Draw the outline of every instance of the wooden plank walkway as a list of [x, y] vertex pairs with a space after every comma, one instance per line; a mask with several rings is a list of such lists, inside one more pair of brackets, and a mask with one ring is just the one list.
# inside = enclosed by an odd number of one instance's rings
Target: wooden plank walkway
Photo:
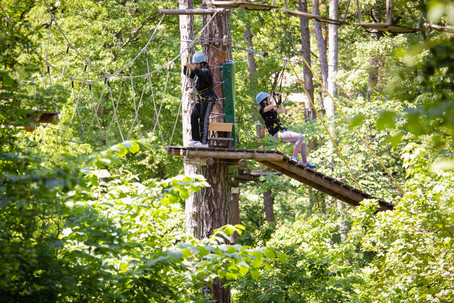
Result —
[[292, 160], [281, 152], [266, 150], [257, 150], [226, 148], [202, 148], [194, 147], [166, 146], [167, 154], [173, 156], [201, 158], [208, 158], [230, 160], [252, 160], [260, 163], [272, 169], [333, 197], [354, 206], [358, 206], [361, 201], [365, 199], [377, 199], [382, 211], [393, 209], [394, 205], [350, 186], [342, 182], [321, 173], [313, 169], [308, 168], [299, 163]]

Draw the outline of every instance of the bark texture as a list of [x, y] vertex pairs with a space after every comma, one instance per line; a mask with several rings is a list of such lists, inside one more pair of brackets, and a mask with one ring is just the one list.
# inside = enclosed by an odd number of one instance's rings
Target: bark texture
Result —
[[[213, 88], [218, 98], [218, 100], [213, 108], [210, 119], [211, 122], [224, 122], [223, 97], [222, 76], [221, 65], [231, 58], [230, 17], [230, 11], [224, 11], [223, 14], [213, 16], [203, 16], [203, 22], [204, 26], [211, 20], [210, 24], [202, 34], [203, 51], [207, 57], [213, 79]], [[205, 238], [213, 234], [213, 231], [227, 224], [229, 219], [230, 187], [228, 175], [229, 169], [228, 164], [220, 163], [215, 163], [214, 165], [202, 167], [201, 170], [202, 174], [210, 185], [210, 187], [201, 189], [200, 214], [200, 237]], [[213, 282], [211, 290], [212, 300], [219, 303], [226, 303], [230, 302], [230, 289], [223, 284], [217, 277]], [[208, 1], [204, 1], [203, 6], [207, 6]], [[227, 243], [229, 239], [225, 239]]]
[[266, 221], [270, 223], [275, 222], [274, 209], [273, 211], [274, 201], [274, 197], [273, 199], [271, 190], [268, 190], [264, 192], [264, 205], [265, 217]]

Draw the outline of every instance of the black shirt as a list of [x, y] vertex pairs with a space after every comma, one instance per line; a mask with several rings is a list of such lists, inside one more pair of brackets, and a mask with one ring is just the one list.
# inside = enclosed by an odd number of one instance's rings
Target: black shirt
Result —
[[[195, 80], [196, 84], [196, 88], [197, 96], [199, 101], [214, 101], [218, 98], [213, 90], [213, 82], [211, 73], [208, 67], [206, 65], [200, 69], [196, 67], [192, 72], [191, 70], [189, 77]], [[184, 70], [184, 71], [186, 75], [186, 70]]]
[[259, 112], [265, 122], [265, 125], [269, 133], [269, 134], [273, 136], [280, 131], [287, 130], [285, 127], [283, 127], [278, 117], [278, 113], [274, 110], [276, 109], [271, 109], [270, 111], [264, 112], [264, 107], [260, 107]]

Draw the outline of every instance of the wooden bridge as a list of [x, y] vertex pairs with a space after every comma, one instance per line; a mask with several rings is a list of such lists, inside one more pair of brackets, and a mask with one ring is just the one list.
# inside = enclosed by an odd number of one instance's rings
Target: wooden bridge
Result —
[[180, 156], [189, 159], [198, 159], [199, 163], [203, 163], [206, 165], [210, 165], [217, 161], [221, 161], [225, 163], [231, 163], [232, 165], [243, 166], [247, 160], [252, 160], [290, 177], [296, 180], [353, 206], [358, 206], [361, 201], [365, 199], [377, 199], [381, 210], [392, 210], [394, 206], [386, 201], [379, 199], [323, 174], [313, 169], [308, 168], [299, 163], [292, 160], [281, 152], [266, 150], [256, 150], [212, 147], [206, 148], [192, 147], [166, 146], [167, 154], [173, 156]]

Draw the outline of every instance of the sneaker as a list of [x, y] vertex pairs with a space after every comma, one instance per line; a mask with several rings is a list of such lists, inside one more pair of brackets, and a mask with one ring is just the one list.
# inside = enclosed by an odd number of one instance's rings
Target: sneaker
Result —
[[188, 145], [190, 147], [192, 147], [201, 142], [199, 141], [195, 141], [193, 140], [189, 142]]
[[201, 147], [208, 148], [208, 143], [204, 144], [202, 142], [198, 142], [193, 146], [196, 147]]
[[316, 166], [309, 163], [308, 164], [307, 162], [306, 167], [313, 169], [317, 168], [316, 167]]
[[301, 160], [297, 157], [292, 157], [291, 160], [297, 162], [297, 163], [301, 163]]

